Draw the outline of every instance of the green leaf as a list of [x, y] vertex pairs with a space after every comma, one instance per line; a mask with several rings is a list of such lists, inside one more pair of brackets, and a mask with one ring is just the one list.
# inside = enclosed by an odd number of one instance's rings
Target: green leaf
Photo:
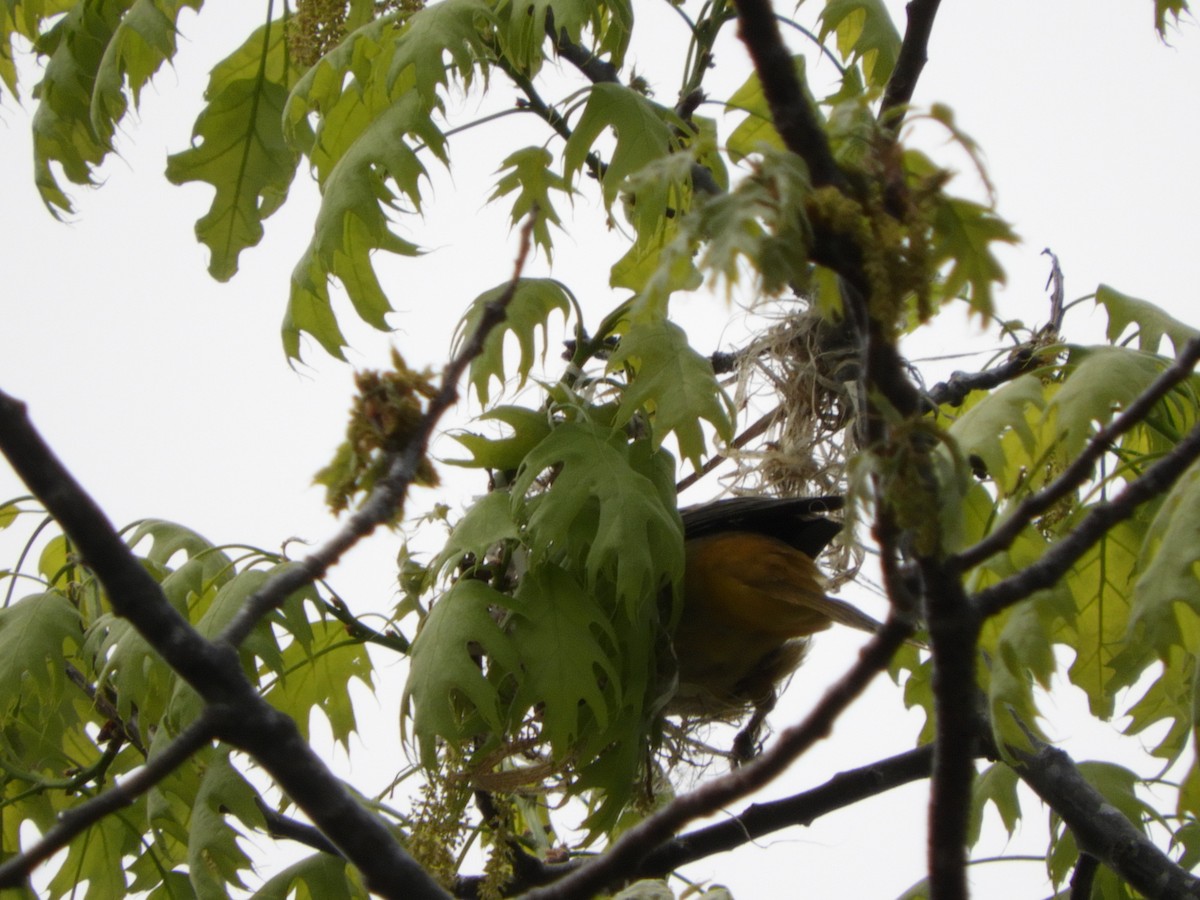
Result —
[[974, 781], [971, 820], [968, 830], [968, 845], [973, 846], [979, 841], [986, 804], [990, 803], [994, 806], [1010, 838], [1014, 835], [1021, 816], [1021, 809], [1017, 791], [1019, 779], [1014, 768], [999, 761], [987, 767]]
[[[503, 385], [506, 379], [504, 360], [505, 336], [510, 333], [516, 337], [520, 351], [516, 372], [519, 379], [518, 388], [523, 387], [536, 358], [536, 331], [541, 328], [543, 336], [543, 360], [548, 342], [548, 324], [551, 313], [560, 312], [566, 319], [575, 300], [570, 291], [561, 282], [545, 278], [521, 278], [506, 310], [504, 319], [490, 331], [480, 352], [470, 364], [469, 381], [483, 405], [487, 405], [490, 397], [490, 382], [493, 377]], [[509, 291], [509, 284], [505, 283], [482, 293], [471, 304], [458, 329], [454, 347], [455, 355], [461, 350], [463, 343], [475, 334], [481, 321], [493, 304]]]
[[632, 4], [627, 0], [599, 3], [582, 0], [522, 0], [497, 4], [498, 34], [504, 54], [516, 68], [531, 77], [538, 72], [545, 57], [543, 47], [547, 40], [546, 27], [548, 13], [552, 13], [555, 30], [577, 44], [584, 43], [584, 28], [591, 29], [594, 39], [590, 46], [596, 58], [608, 55], [612, 65], [620, 69], [630, 39], [633, 22]]
[[460, 580], [434, 604], [413, 643], [410, 670], [402, 701], [403, 715], [410, 716], [424, 765], [433, 765], [439, 738], [456, 745], [486, 728], [493, 734], [503, 734], [508, 720], [495, 679], [490, 679], [476, 656], [480, 651], [487, 656], [489, 669], [520, 680], [521, 660], [510, 637], [503, 632], [492, 616], [492, 608], [505, 608], [511, 600], [478, 580]]
[[60, 897], [69, 896], [76, 900], [81, 896], [79, 886], [86, 881], [87, 889], [82, 894], [83, 900], [99, 900], [127, 896], [127, 884], [123, 867], [112, 863], [138, 853], [141, 849], [141, 833], [130, 827], [125, 816], [109, 815], [100, 819], [72, 840], [65, 859], [47, 886], [45, 897], [55, 900]]
[[[217, 551], [209, 541], [191, 529], [173, 522], [157, 519], [147, 519], [138, 522], [132, 532], [125, 539], [130, 549], [137, 549], [140, 543], [148, 537], [151, 541], [150, 549], [143, 554], [144, 558], [161, 569], [167, 569], [178, 554], [183, 554], [188, 559], [199, 559], [203, 567], [203, 577], [207, 579], [220, 579], [222, 572], [231, 568], [231, 561], [223, 552]], [[225, 578], [232, 573], [226, 572]]]
[[933, 266], [946, 268], [939, 290], [944, 298], [966, 297], [973, 310], [986, 316], [991, 314], [993, 307], [993, 284], [1005, 284], [1005, 273], [992, 252], [991, 243], [1018, 243], [1018, 238], [1009, 225], [987, 207], [967, 200], [938, 194], [934, 211], [930, 261]]
[[653, 161], [667, 155], [677, 143], [672, 134], [672, 127], [685, 127], [673, 113], [630, 88], [614, 83], [599, 83], [592, 86], [586, 106], [564, 149], [564, 177], [572, 186], [601, 132], [611, 128], [616, 138], [616, 146], [601, 178], [605, 205], [611, 207], [625, 179]]
[[512, 515], [510, 498], [506, 492], [497, 490], [487, 494], [476, 502], [456, 525], [442, 550], [429, 566], [433, 573], [440, 574], [457, 565], [466, 554], [473, 554], [480, 562], [486, 557], [488, 550], [503, 541], [518, 539], [519, 531]]
[[119, 123], [128, 109], [125, 86], [126, 82], [135, 107], [139, 104], [141, 91], [164, 62], [173, 58], [176, 51], [176, 21], [184, 8], [199, 10], [204, 0], [134, 0], [122, 18], [103, 54], [97, 73], [91, 104], [91, 121], [97, 135], [105, 144], [110, 142]]
[[65, 574], [75, 565], [76, 561], [69, 539], [64, 535], [60, 534], [51, 539], [43, 549], [38, 560], [38, 570], [48, 584], [55, 585], [62, 583]]
[[280, 676], [264, 696], [270, 703], [293, 718], [305, 740], [308, 740], [311, 714], [318, 709], [328, 719], [333, 738], [346, 748], [350, 736], [357, 726], [353, 703], [349, 690], [351, 681], [357, 679], [369, 688], [373, 686], [373, 666], [364, 644], [350, 637], [341, 623], [331, 619], [311, 621], [312, 640], [306, 645], [296, 640], [283, 649]]
[[764, 150], [762, 160], [751, 175], [741, 181], [733, 191], [704, 202], [690, 223], [697, 236], [707, 242], [700, 268], [724, 279], [730, 290], [738, 281], [746, 262], [759, 278], [761, 292], [773, 296], [788, 287], [803, 285], [808, 277], [807, 248], [813, 239], [804, 206], [812, 190], [807, 168], [794, 154]]
[[1021, 376], [1000, 388], [984, 395], [955, 418], [948, 431], [963, 459], [978, 458], [1004, 494], [1012, 494], [1022, 482], [1039, 453], [1038, 438], [1034, 428], [1040, 421], [1046, 403], [1041, 381], [1037, 376], [1030, 374]]
[[42, 39], [42, 46], [50, 50], [44, 76], [33, 93], [39, 102], [32, 122], [35, 180], [42, 198], [52, 213], [72, 211], [71, 203], [61, 189], [51, 167], [52, 162], [60, 165], [65, 176], [74, 184], [92, 185], [92, 169], [100, 164], [112, 148], [108, 140], [94, 129], [92, 118], [92, 97], [103, 56], [119, 25], [127, 4], [118, 0], [103, 0], [103, 2], [76, 2]]
[[1151, 353], [1158, 353], [1163, 335], [1169, 337], [1177, 355], [1188, 340], [1200, 335], [1200, 331], [1172, 317], [1159, 307], [1146, 301], [1123, 294], [1102, 283], [1096, 290], [1095, 303], [1105, 308], [1109, 321], [1106, 335], [1110, 342], [1116, 343], [1131, 324], [1135, 325], [1139, 349]]
[[670, 321], [661, 320], [654, 322], [634, 322], [609, 360], [609, 371], [627, 368], [633, 373], [622, 395], [615, 425], [626, 425], [639, 410], [646, 413], [652, 426], [653, 445], [658, 448], [669, 434], [674, 434], [682, 454], [699, 470], [706, 448], [706, 441], [700, 423], [706, 420], [723, 440], [732, 440], [735, 411], [732, 403], [718, 384], [710, 362], [690, 347], [684, 330]]
[[239, 834], [227, 821], [227, 814], [233, 814], [247, 824], [265, 831], [264, 816], [255, 804], [258, 794], [230, 764], [227, 748], [212, 753], [203, 770], [192, 807], [188, 827], [187, 856], [191, 884], [199, 900], [221, 900], [229, 896], [229, 887], [244, 888], [239, 871], [251, 868], [252, 862], [236, 841]]
[[[422, 147], [446, 163], [446, 139], [430, 116], [443, 105], [438, 93], [454, 71], [466, 83], [474, 67], [490, 56], [487, 27], [493, 16], [483, 0], [446, 0], [404, 18], [405, 14], [386, 15], [355, 31], [300, 78], [286, 104], [284, 129], [309, 155], [321, 184], [322, 200], [310, 245], [294, 269], [282, 338], [288, 357], [299, 358], [300, 333], [309, 333], [330, 354], [341, 359], [344, 340], [332, 311], [329, 290], [330, 279], [341, 281], [360, 319], [376, 328], [387, 331], [386, 314], [392, 310], [370, 260], [377, 249], [411, 257], [419, 252], [415, 244], [394, 234], [388, 214], [402, 197], [416, 213], [421, 210], [420, 180], [427, 173], [417, 154]], [[306, 125], [312, 112], [321, 116], [315, 135], [309, 139]]]
[[[681, 526], [673, 495], [673, 462], [667, 453], [651, 451], [647, 441], [628, 443], [621, 431], [580, 422], [559, 426], [529, 454], [513, 485], [513, 503], [527, 522], [529, 544], [534, 565], [566, 556], [591, 587], [603, 573], [616, 587], [617, 596], [634, 606], [652, 600], [662, 586], [679, 583], [683, 568]], [[527, 502], [525, 496], [538, 476], [547, 469], [558, 470], [551, 489]]]
[[285, 100], [300, 74], [289, 53], [283, 20], [275, 20], [256, 30], [240, 48], [213, 69], [204, 96], [206, 104], [194, 124], [191, 148], [169, 156], [166, 174], [171, 183], [206, 182], [216, 190], [209, 210], [196, 224], [197, 237], [210, 251], [209, 273], [222, 282], [236, 274], [240, 252], [261, 242], [264, 232], [262, 223], [284, 203], [300, 157], [284, 137], [282, 119]]
[[1161, 37], [1165, 37], [1167, 26], [1167, 15], [1172, 16], [1173, 24], [1178, 25], [1180, 16], [1190, 8], [1187, 0], [1155, 0], [1155, 27]]
[[26, 597], [0, 610], [0, 716], [6, 717], [21, 702], [24, 695], [36, 696], [50, 706], [61, 700], [65, 687], [65, 671], [68, 655], [82, 645], [82, 622], [78, 611], [64, 595], [56, 590]]
[[[388, 70], [388, 88], [391, 92], [404, 75], [412, 74], [416, 90], [429, 108], [441, 106], [437, 89], [449, 87], [449, 74], [456, 71], [464, 86], [469, 86], [475, 66], [490, 57], [487, 36], [490, 30], [480, 26], [482, 22], [492, 22], [494, 15], [489, 4], [481, 0], [447, 0], [438, 4], [427, 6], [407, 18], [403, 32], [396, 42], [395, 54]], [[448, 65], [445, 60], [447, 53], [451, 57]]]
[[592, 595], [560, 567], [552, 565], [535, 568], [524, 577], [510, 605], [514, 617], [512, 639], [526, 666], [517, 704], [522, 708], [542, 707], [544, 732], [557, 759], [564, 759], [584, 736], [584, 728], [606, 732], [610, 724], [610, 705], [619, 706], [620, 679], [614, 656], [618, 649], [606, 614]]
[[[1169, 725], [1165, 734], [1157, 729], [1149, 741], [1153, 744], [1152, 755], [1174, 762], [1187, 749], [1196, 721], [1194, 706], [1195, 700], [1195, 656], [1184, 647], [1171, 645], [1166, 652], [1161, 673], [1145, 691], [1140, 698], [1125, 711], [1128, 721], [1123, 730], [1126, 735], [1142, 734], [1153, 725], [1165, 721]], [[1189, 616], [1190, 622], [1184, 633], [1188, 647], [1197, 647], [1200, 631], [1193, 616]], [[1134, 679], [1146, 669], [1126, 670], [1122, 658], [1118, 657], [1115, 662], [1124, 680]], [[1144, 655], [1138, 657], [1144, 662]]]
[[511, 436], [496, 438], [474, 433], [464, 432], [450, 435], [471, 453], [471, 459], [446, 460], [447, 463], [504, 472], [517, 469], [528, 453], [549, 434], [551, 428], [546, 411], [514, 406], [500, 406], [482, 414], [477, 421], [499, 421], [511, 429]]
[[[344, 148], [336, 166], [322, 184], [322, 204], [316, 220], [313, 239], [293, 272], [288, 306], [283, 325], [283, 340], [288, 357], [299, 359], [299, 334], [309, 332], [331, 356], [342, 358], [343, 338], [332, 312], [328, 281], [335, 276], [343, 283], [359, 317], [379, 330], [387, 330], [386, 314], [392, 310], [369, 258], [376, 249], [414, 257], [418, 247], [393, 233], [383, 207], [391, 206], [396, 197], [380, 175], [385, 172], [416, 207], [420, 204], [418, 181], [427, 171], [405, 139], [406, 134], [420, 137], [436, 153], [442, 152], [444, 138], [433, 124], [416, 93], [408, 93], [377, 116]], [[332, 115], [323, 119], [322, 134], [330, 131]]]
[[[242, 571], [222, 585], [203, 610], [192, 610], [193, 625], [201, 636], [211, 640], [216, 638], [229, 623], [244, 609], [248, 602], [267, 580], [271, 573], [256, 569]], [[252, 677], [255, 670], [254, 657], [261, 659], [271, 670], [278, 672], [283, 670], [284, 664], [271, 622], [265, 618], [259, 620], [248, 637], [238, 648], [248, 675]]]
[[821, 16], [820, 40], [824, 40], [829, 33], [836, 32], [838, 51], [845, 61], [860, 59], [868, 84], [879, 87], [885, 86], [896, 64], [901, 44], [901, 38], [882, 0], [827, 0]]
[[296, 900], [367, 900], [369, 895], [353, 867], [340, 858], [326, 853], [317, 853], [291, 865], [271, 878], [253, 895], [252, 900], [290, 900], [294, 896]]
[[561, 227], [561, 220], [554, 207], [550, 195], [551, 189], [570, 196], [572, 191], [564, 178], [551, 170], [552, 156], [544, 147], [534, 146], [515, 151], [503, 161], [498, 171], [509, 170], [499, 180], [489, 200], [493, 201], [512, 193], [517, 192], [510, 215], [511, 222], [515, 225], [532, 213], [535, 217], [533, 231], [534, 242], [544, 250], [549, 260], [552, 256], [552, 242], [549, 231], [549, 223]]
[[[730, 134], [726, 142], [727, 149], [733, 162], [738, 162], [755, 153], [770, 149], [782, 152], [787, 149], [774, 124], [772, 114], [756, 71], [731, 95], [726, 105], [728, 110], [744, 112], [747, 116]], [[805, 57], [797, 54], [793, 59], [793, 66], [809, 106], [819, 121], [824, 118], [808, 88]]]
[[1197, 567], [1200, 557], [1200, 465], [1193, 464], [1173, 485], [1153, 518], [1139, 552], [1137, 579], [1133, 587], [1128, 639], [1151, 649], [1164, 661], [1174, 646], [1195, 652], [1195, 645], [1185, 643], [1177, 604], [1183, 604], [1200, 615], [1200, 578]]
[[1095, 422], [1102, 426], [1108, 423], [1119, 410], [1124, 409], [1160, 375], [1167, 361], [1155, 355], [1127, 348], [1101, 347], [1072, 348], [1070, 365], [1065, 370], [1066, 380], [1051, 399], [1045, 410], [1043, 427], [1049, 432], [1043, 440], [1050, 446], [1057, 442], [1066, 458], [1075, 458], [1093, 433]]
[[[135, 709], [143, 722], [158, 722], [174, 689], [177, 676], [129, 621], [107, 613], [98, 617], [88, 629], [84, 644], [84, 654], [92, 660], [100, 683], [110, 685], [116, 694], [116, 705], [122, 716], [129, 717]], [[161, 581], [161, 586], [167, 601], [182, 614], [199, 618], [211, 603], [219, 588], [231, 575], [229, 559], [221, 552], [204, 552], [208, 545], [195, 533], [170, 523], [153, 521], [142, 524], [130, 541], [136, 547], [142, 534], [155, 534], [155, 540], [146, 559], [158, 562], [159, 572], [179, 550], [190, 549], [194, 554]]]
[[1075, 651], [1076, 657], [1069, 671], [1071, 682], [1085, 691], [1093, 715], [1107, 719], [1113, 712], [1115, 691], [1129, 676], [1113, 663], [1126, 638], [1133, 595], [1135, 568], [1142, 540], [1139, 530], [1129, 521], [1116, 525], [1076, 563], [1065, 584], [1075, 597], [1077, 616], [1066, 641]]
[[4, 530], [13, 524], [18, 518], [23, 511], [17, 501], [10, 501], [0, 504], [0, 530]]

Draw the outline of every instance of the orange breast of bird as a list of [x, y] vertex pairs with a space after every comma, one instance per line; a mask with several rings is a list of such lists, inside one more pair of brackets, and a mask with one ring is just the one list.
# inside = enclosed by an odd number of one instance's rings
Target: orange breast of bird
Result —
[[673, 711], [697, 714], [721, 714], [766, 701], [777, 683], [799, 664], [807, 648], [807, 636], [830, 627], [832, 620], [815, 560], [781, 540], [755, 532], [737, 531], [711, 534], [687, 540], [682, 614], [673, 640], [678, 666], [679, 690], [672, 704]]

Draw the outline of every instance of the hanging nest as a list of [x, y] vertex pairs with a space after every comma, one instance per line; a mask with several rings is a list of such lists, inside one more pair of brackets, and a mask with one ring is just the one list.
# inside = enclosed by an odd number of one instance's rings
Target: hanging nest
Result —
[[[788, 497], [846, 494], [850, 461], [861, 451], [856, 425], [861, 406], [859, 390], [860, 352], [848, 328], [808, 304], [798, 311], [791, 309], [735, 356], [735, 402], [742, 409], [765, 409], [766, 426], [761, 439], [727, 451], [736, 468], [729, 487], [733, 493]], [[828, 587], [833, 590], [855, 576], [862, 556], [848, 541], [839, 541], [823, 555], [824, 568], [833, 574]], [[852, 504], [847, 504], [847, 515], [853, 515]]]

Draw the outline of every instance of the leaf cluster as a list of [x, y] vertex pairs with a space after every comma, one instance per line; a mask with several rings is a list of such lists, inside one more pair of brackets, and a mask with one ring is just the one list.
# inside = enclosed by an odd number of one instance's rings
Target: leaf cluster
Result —
[[[0, 812], [4, 856], [18, 853], [26, 839], [20, 828], [26, 821], [45, 831], [60, 817], [152, 760], [201, 712], [201, 700], [126, 621], [113, 614], [107, 597], [65, 536], [43, 534], [32, 571], [6, 571], [0, 581], [7, 599], [0, 611], [0, 729], [4, 737], [0, 761]], [[253, 862], [242, 842], [249, 831], [266, 831], [266, 800], [233, 760], [226, 745], [209, 744], [132, 806], [104, 820], [72, 842], [47, 884], [45, 897], [76, 895], [111, 897], [139, 891], [187, 891], [199, 896], [225, 896], [229, 887], [240, 887]], [[268, 702], [297, 721], [306, 736], [314, 711], [324, 715], [336, 740], [345, 745], [357, 724], [348, 690], [351, 680], [373, 685], [373, 668], [361, 639], [349, 635], [331, 593], [310, 589], [293, 594], [277, 612], [259, 624], [241, 651], [242, 667]], [[269, 576], [294, 563], [262, 550], [216, 546], [181, 525], [150, 519], [129, 527], [124, 538], [170, 601], [203, 635], [216, 635]], [[25, 500], [0, 506], [4, 527], [28, 529], [32, 541], [45, 525], [43, 512]]]

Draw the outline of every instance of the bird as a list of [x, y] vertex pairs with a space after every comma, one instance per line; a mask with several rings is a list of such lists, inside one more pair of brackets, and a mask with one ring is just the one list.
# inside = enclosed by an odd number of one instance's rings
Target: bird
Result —
[[822, 514], [842, 508], [841, 496], [798, 498], [738, 497], [682, 509], [686, 557], [682, 593], [682, 607], [672, 641], [677, 668], [677, 685], [666, 712], [698, 718], [727, 719], [753, 708], [757, 711], [773, 705], [778, 685], [800, 665], [808, 649], [811, 636], [837, 623], [874, 633], [881, 624], [844, 601], [828, 596], [815, 559], [842, 528]]

